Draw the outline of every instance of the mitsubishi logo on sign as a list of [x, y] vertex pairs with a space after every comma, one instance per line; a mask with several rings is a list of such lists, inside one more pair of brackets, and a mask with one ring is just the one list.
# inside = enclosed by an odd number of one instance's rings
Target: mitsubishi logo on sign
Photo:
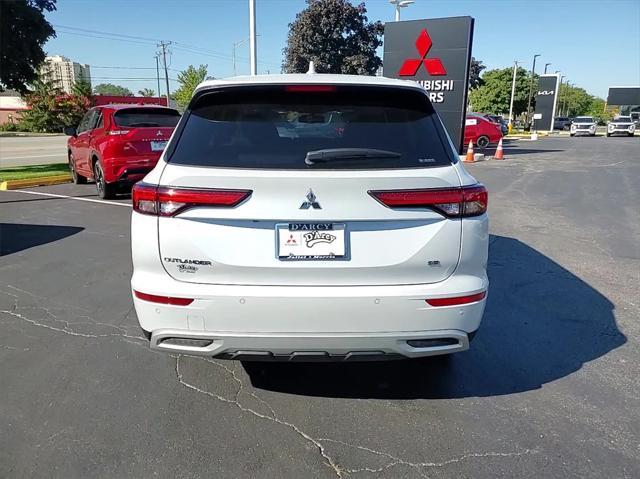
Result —
[[406, 59], [403, 64], [398, 73], [401, 76], [415, 76], [422, 64], [423, 64], [427, 72], [432, 76], [439, 76], [446, 75], [446, 71], [440, 59], [441, 58], [426, 58], [427, 55], [432, 46], [432, 41], [426, 29], [423, 29], [416, 40], [415, 45], [420, 57], [421, 58]]
[[464, 123], [467, 105], [467, 96], [474, 20], [470, 17], [444, 18], [391, 22], [385, 23], [384, 45], [383, 76], [416, 81], [426, 90], [428, 98], [437, 112], [454, 144], [462, 151]]

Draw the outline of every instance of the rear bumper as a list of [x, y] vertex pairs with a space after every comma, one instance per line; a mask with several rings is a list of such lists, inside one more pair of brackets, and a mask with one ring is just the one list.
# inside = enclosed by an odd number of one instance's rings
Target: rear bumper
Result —
[[[434, 307], [426, 303], [425, 298], [464, 296], [488, 290], [487, 277], [455, 275], [440, 283], [429, 285], [338, 287], [221, 286], [185, 284], [165, 276], [162, 288], [150, 290], [152, 282], [142, 274], [134, 274], [132, 285], [134, 290], [159, 295], [194, 298], [189, 306], [166, 305], [142, 300], [134, 296], [135, 309], [142, 329], [151, 332], [151, 348], [168, 352], [213, 356], [232, 359], [277, 359], [281, 357], [294, 360], [339, 359], [360, 359], [360, 357], [377, 356], [382, 359], [391, 355], [414, 357], [453, 353], [468, 349], [468, 334], [478, 330], [483, 315], [486, 299], [462, 305]], [[212, 341], [205, 345], [192, 346], [172, 343], [168, 338], [181, 338]], [[442, 342], [417, 347], [406, 341], [443, 339]]]
[[116, 159], [108, 159], [104, 160], [105, 165], [104, 172], [105, 180], [109, 183], [121, 182], [124, 183], [134, 183], [141, 180], [145, 176], [155, 167], [159, 159], [159, 155], [153, 155], [151, 156], [144, 156], [124, 159], [120, 158]]
[[[153, 332], [150, 341], [151, 349], [173, 353], [179, 353], [212, 357], [224, 359], [271, 361], [277, 360], [294, 361], [353, 361], [410, 358], [453, 353], [468, 350], [469, 340], [467, 332], [456, 330], [424, 331], [399, 333], [373, 333], [295, 334], [236, 334], [162, 329]], [[180, 338], [201, 341], [202, 345], [194, 346], [173, 343]]]

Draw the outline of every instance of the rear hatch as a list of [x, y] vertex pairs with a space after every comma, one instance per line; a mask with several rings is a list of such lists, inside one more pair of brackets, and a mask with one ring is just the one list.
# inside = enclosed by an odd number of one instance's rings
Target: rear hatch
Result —
[[251, 285], [389, 285], [443, 282], [457, 267], [461, 238], [461, 219], [447, 215], [449, 206], [425, 206], [410, 199], [428, 193], [433, 204], [460, 190], [460, 179], [452, 163], [454, 156], [445, 133], [425, 94], [417, 89], [390, 87], [311, 85], [223, 87], [199, 94], [193, 101], [166, 154], [168, 162], [159, 181], [168, 216], [159, 216], [159, 248], [165, 271], [177, 280], [196, 283]]
[[180, 118], [179, 112], [173, 109], [158, 107], [132, 107], [118, 110], [113, 115], [115, 124], [111, 128], [110, 133], [114, 138], [113, 147], [119, 149], [114, 156], [159, 156], [165, 147]]

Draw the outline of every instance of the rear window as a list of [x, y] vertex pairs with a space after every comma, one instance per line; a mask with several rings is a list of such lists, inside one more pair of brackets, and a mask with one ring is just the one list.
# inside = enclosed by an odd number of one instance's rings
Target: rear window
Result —
[[158, 108], [133, 108], [129, 109], [123, 109], [118, 111], [113, 115], [117, 126], [122, 127], [175, 127], [180, 119], [180, 115], [177, 110]]
[[232, 87], [206, 93], [196, 98], [191, 106], [186, 122], [169, 159], [170, 163], [196, 166], [265, 169], [385, 169], [431, 167], [451, 164], [453, 155], [444, 131], [427, 98], [423, 93], [407, 89], [359, 86], [294, 86], [280, 86]]

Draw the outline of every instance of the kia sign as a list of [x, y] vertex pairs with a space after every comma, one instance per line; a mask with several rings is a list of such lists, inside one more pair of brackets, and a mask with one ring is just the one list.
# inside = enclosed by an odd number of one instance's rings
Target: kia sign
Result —
[[555, 74], [540, 75], [538, 82], [538, 88], [535, 97], [535, 113], [541, 115], [541, 119], [535, 119], [533, 127], [537, 131], [545, 131], [543, 130], [553, 131], [553, 126], [555, 113], [557, 102], [557, 96], [559, 85], [559, 75]]
[[474, 21], [472, 17], [455, 17], [451, 18], [429, 19], [385, 23], [383, 71], [386, 77], [418, 81], [428, 91], [430, 99], [443, 122], [454, 144], [462, 151], [464, 126], [466, 110], [469, 71]]

